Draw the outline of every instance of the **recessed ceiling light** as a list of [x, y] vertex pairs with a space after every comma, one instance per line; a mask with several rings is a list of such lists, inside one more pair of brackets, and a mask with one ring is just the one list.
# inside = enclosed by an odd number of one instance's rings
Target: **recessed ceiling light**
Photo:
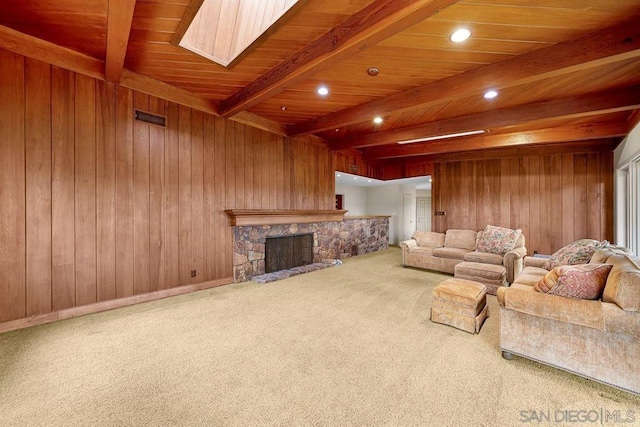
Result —
[[355, 177], [354, 176], [354, 180], [357, 180], [359, 178]]
[[340, 177], [341, 177], [341, 174], [338, 174], [335, 176]]
[[280, 107], [281, 111], [286, 111], [287, 107], [286, 106], [282, 106]]
[[328, 95], [329, 91], [327, 87], [323, 86], [319, 86], [321, 87], [318, 87], [317, 92], [319, 95], [324, 96]]
[[370, 76], [374, 77], [378, 75], [380, 71], [379, 68], [375, 67], [370, 67], [369, 69], [368, 67], [367, 74]]
[[462, 42], [466, 40], [470, 37], [471, 33], [471, 31], [465, 28], [462, 28], [457, 30], [451, 34], [450, 39], [453, 42], [458, 43]]
[[379, 116], [378, 116], [374, 118], [373, 121], [375, 124], [379, 124], [383, 123], [383, 118]]
[[369, 179], [368, 182], [371, 183], [372, 181], [373, 180]]
[[498, 92], [494, 90], [490, 90], [486, 92], [485, 91], [484, 95], [483, 95], [485, 99], [490, 99], [495, 98], [498, 94]]

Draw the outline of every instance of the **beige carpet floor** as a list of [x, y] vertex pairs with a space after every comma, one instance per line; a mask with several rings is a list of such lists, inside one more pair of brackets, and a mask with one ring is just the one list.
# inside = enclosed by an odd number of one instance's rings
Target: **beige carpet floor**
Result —
[[[566, 411], [606, 411], [620, 416], [603, 425], [640, 425], [640, 400], [632, 395], [525, 359], [503, 360], [499, 350], [499, 311], [495, 297], [489, 296], [490, 316], [478, 336], [428, 321], [432, 287], [449, 276], [401, 267], [399, 248], [349, 259], [342, 265], [263, 285], [248, 283], [232, 285], [0, 335], [0, 426], [138, 426], [311, 425], [456, 426], [601, 425], [601, 421], [578, 423], [569, 421]], [[552, 422], [536, 422], [548, 413]]]

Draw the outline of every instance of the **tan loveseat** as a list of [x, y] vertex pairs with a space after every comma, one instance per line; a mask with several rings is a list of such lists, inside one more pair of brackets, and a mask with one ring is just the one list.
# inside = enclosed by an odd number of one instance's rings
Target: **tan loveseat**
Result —
[[482, 236], [483, 231], [478, 232], [473, 230], [450, 229], [445, 233], [415, 231], [411, 239], [400, 243], [403, 258], [402, 265], [438, 271], [454, 275], [456, 265], [465, 261], [493, 265], [503, 265], [506, 270], [506, 279], [510, 284], [523, 269], [523, 259], [526, 254], [524, 235], [520, 235], [513, 250], [507, 252], [503, 255], [476, 251], [477, 244]]
[[612, 264], [601, 300], [584, 300], [537, 292], [532, 288], [548, 272], [542, 267], [546, 260], [526, 256], [524, 270], [515, 280], [511, 287], [498, 289], [497, 296], [500, 306], [500, 346], [505, 358], [510, 359], [512, 354], [518, 355], [562, 369], [635, 393], [640, 395], [640, 259], [631, 255], [600, 249], [593, 256], [590, 262]]

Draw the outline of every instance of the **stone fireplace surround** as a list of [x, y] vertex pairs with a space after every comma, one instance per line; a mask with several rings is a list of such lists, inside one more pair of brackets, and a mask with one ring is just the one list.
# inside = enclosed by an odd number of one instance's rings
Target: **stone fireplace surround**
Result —
[[[239, 211], [227, 211], [233, 226], [233, 269], [235, 282], [242, 282], [265, 273], [265, 238], [308, 233], [313, 233], [313, 263], [331, 263], [337, 259], [343, 259], [388, 248], [389, 216], [376, 216], [344, 217], [340, 220], [326, 220], [336, 218], [336, 214], [343, 216], [345, 211], [331, 211], [332, 215], [325, 215], [326, 211], [304, 211], [305, 215], [282, 216], [283, 211], [261, 211], [262, 215], [256, 215], [257, 211], [252, 212], [252, 219], [242, 219]], [[275, 213], [273, 218], [269, 219], [269, 212]], [[298, 222], [277, 223], [292, 220]], [[257, 221], [261, 224], [249, 224]], [[313, 212], [320, 212], [315, 216]]]

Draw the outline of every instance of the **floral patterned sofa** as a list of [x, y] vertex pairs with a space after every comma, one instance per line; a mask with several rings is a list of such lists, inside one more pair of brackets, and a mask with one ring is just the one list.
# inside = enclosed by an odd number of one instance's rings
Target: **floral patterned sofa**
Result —
[[492, 266], [504, 266], [506, 270], [506, 279], [510, 284], [523, 269], [523, 259], [526, 254], [525, 239], [520, 230], [516, 230], [488, 225], [484, 230], [480, 231], [457, 229], [450, 229], [444, 233], [415, 231], [411, 239], [399, 243], [402, 250], [402, 263], [404, 267], [414, 267], [438, 271], [454, 275], [456, 265], [463, 262], [470, 262]]
[[632, 255], [628, 249], [589, 239], [582, 239], [564, 247], [548, 259], [524, 257], [525, 268], [509, 288], [500, 288], [496, 294], [500, 307], [500, 347], [506, 360], [515, 355], [527, 358], [614, 386], [640, 395], [640, 259]]

